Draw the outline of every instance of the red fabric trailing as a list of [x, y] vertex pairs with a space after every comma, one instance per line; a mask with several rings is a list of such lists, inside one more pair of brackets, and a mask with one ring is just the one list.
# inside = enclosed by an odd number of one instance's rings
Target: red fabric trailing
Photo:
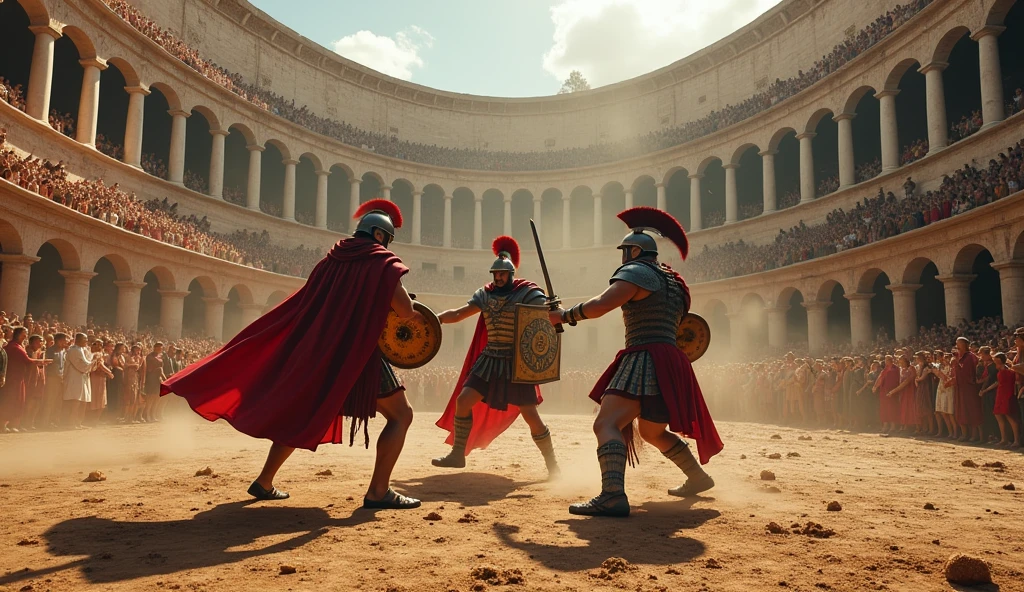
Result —
[[615, 359], [595, 385], [590, 394], [591, 399], [599, 403], [625, 354], [646, 350], [650, 354], [654, 363], [657, 381], [670, 416], [669, 429], [696, 441], [700, 463], [705, 464], [724, 447], [706, 405], [698, 382], [688, 359], [673, 343], [654, 343], [625, 349], [618, 352]]
[[684, 261], [688, 254], [688, 239], [683, 228], [673, 216], [656, 208], [645, 206], [638, 206], [621, 212], [616, 216], [632, 229], [639, 228], [652, 228], [674, 243], [679, 250]]
[[500, 253], [507, 252], [513, 265], [518, 269], [520, 261], [520, 248], [518, 243], [513, 237], [507, 236], [499, 236], [492, 242], [492, 250], [495, 256], [500, 256]]
[[314, 269], [303, 287], [243, 330], [218, 351], [179, 372], [161, 385], [161, 395], [174, 393], [185, 398], [194, 411], [211, 422], [222, 418], [244, 434], [292, 447], [315, 450], [320, 443], [340, 443], [344, 441], [343, 412], [362, 421], [374, 415], [380, 380], [380, 352], [377, 346], [397, 284], [408, 269], [396, 255], [374, 241], [362, 237], [340, 240]]
[[[473, 449], [484, 449], [496, 438], [511, 426], [519, 415], [519, 407], [510, 404], [505, 411], [494, 410], [482, 401], [473, 407], [473, 425], [467, 442], [466, 455]], [[487, 344], [487, 332], [482, 313], [478, 318], [474, 335], [461, 372], [449, 402], [443, 414], [435, 424], [449, 433], [445, 443], [451, 445], [454, 441], [454, 419], [456, 411], [456, 399], [462, 390], [462, 386], [469, 374], [472, 367]], [[525, 286], [539, 289], [534, 283], [521, 279], [513, 279], [512, 290]], [[536, 391], [539, 405], [543, 400], [538, 385]], [[485, 286], [485, 290], [489, 292], [494, 289], [493, 283]]]
[[401, 228], [403, 222], [403, 218], [399, 207], [393, 202], [386, 199], [373, 199], [362, 204], [355, 212], [353, 219], [358, 219], [370, 212], [374, 210], [378, 210], [382, 211], [390, 217], [395, 228]]

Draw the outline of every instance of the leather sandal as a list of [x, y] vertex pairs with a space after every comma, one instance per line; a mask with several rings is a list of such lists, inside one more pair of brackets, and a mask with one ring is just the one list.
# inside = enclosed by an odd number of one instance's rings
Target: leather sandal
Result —
[[612, 517], [628, 517], [630, 513], [630, 508], [627, 496], [623, 493], [617, 494], [609, 494], [603, 493], [585, 502], [569, 505], [569, 513], [574, 515]]
[[465, 468], [466, 464], [466, 459], [464, 455], [459, 454], [452, 450], [449, 454], [443, 457], [432, 459], [432, 465], [437, 467], [452, 468]]
[[402, 495], [389, 488], [381, 500], [374, 500], [364, 497], [363, 504], [363, 509], [413, 509], [421, 506], [421, 501], [417, 499]]
[[715, 483], [710, 475], [705, 474], [704, 476], [696, 479], [689, 479], [681, 486], [668, 490], [668, 494], [677, 497], [690, 497], [695, 496], [714, 487]]
[[272, 486], [270, 490], [263, 488], [258, 482], [254, 481], [250, 486], [247, 491], [248, 494], [261, 501], [272, 501], [288, 499], [290, 496], [288, 493], [281, 491]]

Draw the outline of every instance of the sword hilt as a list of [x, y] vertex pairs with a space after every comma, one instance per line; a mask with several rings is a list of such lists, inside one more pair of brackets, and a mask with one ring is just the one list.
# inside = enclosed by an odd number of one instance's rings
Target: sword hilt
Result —
[[[547, 300], [550, 310], [556, 310], [560, 308], [561, 302], [560, 298], [554, 297], [548, 297]], [[561, 323], [559, 323], [554, 325], [556, 333], [563, 333], [564, 329]]]

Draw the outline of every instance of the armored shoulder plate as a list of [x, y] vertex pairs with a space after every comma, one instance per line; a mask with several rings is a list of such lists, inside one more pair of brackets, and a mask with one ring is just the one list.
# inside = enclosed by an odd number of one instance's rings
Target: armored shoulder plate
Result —
[[546, 297], [543, 291], [537, 288], [529, 290], [523, 298], [522, 302], [526, 304], [541, 304], [546, 301]]
[[471, 297], [467, 303], [476, 306], [482, 310], [484, 310], [489, 299], [489, 295], [483, 287], [480, 287]]
[[610, 280], [610, 283], [617, 281], [625, 281], [652, 292], [664, 288], [662, 274], [650, 265], [639, 261], [631, 261], [621, 266], [615, 271]]

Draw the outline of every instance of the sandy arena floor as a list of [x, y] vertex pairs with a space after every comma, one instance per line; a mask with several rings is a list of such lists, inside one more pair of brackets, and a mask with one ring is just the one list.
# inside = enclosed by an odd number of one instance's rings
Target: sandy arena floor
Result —
[[[288, 501], [251, 503], [244, 491], [262, 463], [267, 444], [191, 417], [160, 425], [100, 428], [89, 431], [0, 436], [0, 590], [65, 591], [93, 587], [104, 590], [364, 590], [368, 591], [571, 590], [949, 590], [941, 565], [954, 551], [975, 554], [991, 562], [995, 582], [1002, 591], [1024, 590], [1024, 455], [936, 442], [736, 423], [719, 424], [727, 448], [708, 465], [719, 486], [692, 502], [669, 497], [665, 490], [682, 482], [681, 473], [648, 447], [638, 469], [626, 472], [633, 516], [625, 520], [580, 518], [568, 515], [566, 505], [597, 493], [599, 477], [589, 416], [556, 416], [548, 418], [565, 474], [558, 483], [544, 483], [544, 465], [521, 422], [488, 450], [471, 454], [467, 471], [445, 473], [430, 466], [429, 459], [446, 451], [432, 413], [420, 413], [395, 473], [396, 490], [425, 500], [422, 509], [371, 513], [358, 508], [372, 465], [373, 451], [330, 445], [315, 453], [297, 453], [283, 469], [278, 486], [293, 494]], [[835, 531], [828, 539], [793, 533], [793, 524], [805, 529], [809, 521]], [[107, 475], [103, 483], [82, 482], [95, 469]], [[765, 527], [775, 521], [784, 533], [771, 535]], [[778, 477], [769, 483], [759, 477], [766, 468]], [[842, 505], [838, 512], [825, 509], [832, 500]], [[208, 465], [214, 476], [194, 476]], [[1003, 470], [980, 465], [1003, 462]], [[961, 466], [968, 458], [980, 467]]]

